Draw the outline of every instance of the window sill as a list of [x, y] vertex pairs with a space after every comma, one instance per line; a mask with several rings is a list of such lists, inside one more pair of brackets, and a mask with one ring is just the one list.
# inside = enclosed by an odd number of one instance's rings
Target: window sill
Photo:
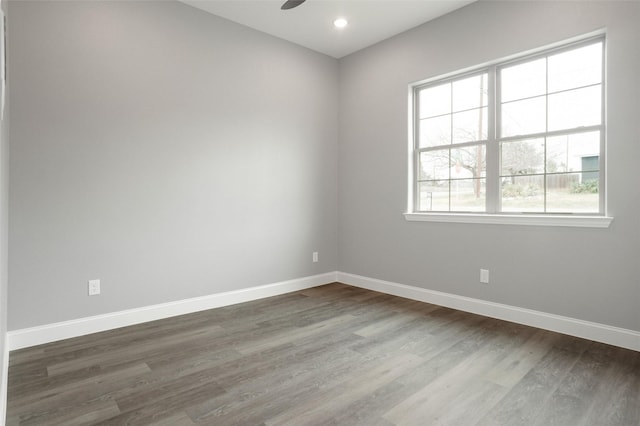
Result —
[[602, 216], [557, 215], [511, 214], [500, 214], [446, 213], [404, 213], [406, 221], [442, 222], [511, 225], [544, 226], [578, 227], [608, 228], [614, 217]]

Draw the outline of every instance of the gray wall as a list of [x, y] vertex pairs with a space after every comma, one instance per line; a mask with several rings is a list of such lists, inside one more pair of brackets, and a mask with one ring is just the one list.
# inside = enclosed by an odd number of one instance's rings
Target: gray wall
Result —
[[[339, 231], [339, 270], [370, 277], [632, 329], [640, 331], [640, 221], [637, 216], [640, 208], [637, 167], [640, 156], [640, 48], [640, 2], [481, 2], [469, 6], [340, 60]], [[608, 40], [607, 66], [608, 78], [608, 191], [609, 213], [616, 218], [609, 229], [563, 228], [406, 222], [402, 214], [406, 208], [407, 184], [407, 88], [409, 83], [479, 64], [590, 32], [606, 27]], [[491, 273], [490, 285], [479, 285], [479, 268], [488, 268]]]
[[[8, 212], [9, 190], [9, 151], [8, 128], [8, 105], [5, 104], [5, 111], [0, 121], [0, 383], [6, 385], [7, 378], [3, 376], [4, 372], [2, 368], [5, 360], [5, 343], [7, 327], [8, 260]], [[4, 414], [5, 401], [0, 401], [0, 415]], [[6, 6], [6, 2], [3, 0], [0, 4], [2, 8], [3, 12], [7, 13]], [[0, 43], [3, 42], [4, 35], [0, 33]], [[5, 421], [1, 417], [0, 422]]]
[[[12, 111], [10, 192], [9, 325], [11, 330], [319, 274], [337, 269], [337, 61], [176, 2], [44, 2], [10, 2], [11, 23], [9, 37]], [[87, 297], [87, 279], [102, 279], [102, 296]], [[320, 263], [311, 263], [312, 251], [320, 251]]]
[[[640, 2], [487, 2], [480, 2], [345, 58], [339, 62], [174, 2], [12, 2], [9, 47], [12, 82], [9, 295], [9, 330], [285, 280], [336, 270], [638, 330], [640, 326], [638, 263], [640, 248], [640, 198], [634, 171], [640, 154], [640, 87], [636, 80], [640, 72]], [[616, 217], [610, 229], [559, 228], [406, 222], [407, 130], [407, 84], [537, 47], [605, 27], [608, 35], [608, 159], [609, 213]], [[86, 297], [86, 280], [102, 278], [103, 295]], [[478, 268], [491, 269], [491, 284], [478, 285]], [[311, 264], [310, 253], [320, 250], [320, 264]]]

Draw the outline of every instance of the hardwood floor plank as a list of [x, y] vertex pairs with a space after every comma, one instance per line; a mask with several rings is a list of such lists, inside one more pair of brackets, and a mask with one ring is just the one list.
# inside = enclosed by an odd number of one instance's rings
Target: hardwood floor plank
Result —
[[135, 352], [128, 347], [82, 357], [62, 362], [57, 362], [47, 366], [47, 372], [50, 377], [94, 366], [104, 367], [121, 363], [123, 359], [132, 360], [130, 359], [142, 360], [149, 356], [171, 350], [173, 348], [179, 348], [191, 339], [213, 339], [222, 332], [222, 328], [218, 326], [209, 326], [202, 328], [198, 328], [187, 333], [183, 333], [169, 336], [135, 345]]
[[321, 424], [332, 416], [332, 410], [337, 409], [363, 397], [414, 368], [425, 360], [412, 354], [407, 354], [389, 358], [380, 364], [354, 377], [349, 377], [338, 385], [323, 389], [316, 393], [315, 397], [304, 404], [299, 404], [283, 413], [266, 421], [266, 425], [276, 425], [297, 422], [308, 424]]
[[101, 399], [107, 393], [132, 386], [137, 378], [151, 371], [145, 363], [138, 362], [132, 365], [104, 374], [94, 375], [61, 385], [54, 384], [40, 389], [34, 388], [30, 392], [17, 397], [11, 391], [8, 401], [8, 407], [10, 411], [15, 410], [37, 412], [54, 412], [74, 407], [80, 401], [91, 401], [95, 399]]
[[174, 351], [167, 351], [161, 354], [155, 355], [146, 359], [147, 365], [153, 370], [163, 369], [164, 367], [182, 369], [184, 364], [189, 366], [202, 363], [213, 364], [219, 363], [239, 357], [238, 352], [215, 339], [213, 342], [209, 341], [204, 341], [185, 345], [179, 349]]
[[102, 420], [112, 418], [120, 414], [120, 411], [115, 401], [90, 400], [75, 405], [72, 410], [64, 409], [26, 414], [15, 418], [8, 419], [7, 424], [13, 424], [23, 426], [70, 426], [94, 424]]
[[434, 416], [440, 408], [473, 383], [475, 378], [482, 375], [484, 371], [504, 357], [504, 352], [499, 346], [492, 344], [490, 341], [448, 371], [441, 374], [433, 381], [408, 398], [385, 413], [383, 417], [397, 424], [430, 424], [437, 421], [437, 416]]
[[172, 418], [179, 415], [184, 411], [184, 407], [187, 407], [192, 404], [196, 404], [210, 397], [225, 392], [216, 382], [208, 382], [199, 386], [195, 385], [186, 389], [168, 390], [165, 392], [158, 392], [158, 397], [151, 400], [140, 401], [140, 405], [132, 404], [135, 408], [94, 424], [99, 425], [143, 424], [153, 424], [161, 422], [167, 422], [169, 418]]
[[582, 423], [583, 426], [594, 424], [616, 426], [631, 425], [636, 420], [640, 418], [640, 353], [628, 350], [618, 350], [612, 357], [612, 361], [606, 373], [607, 378], [599, 380], [596, 392], [588, 412]]
[[594, 396], [600, 375], [607, 365], [607, 359], [611, 357], [616, 350], [613, 346], [594, 344], [581, 355], [550, 398], [536, 424], [541, 425], [555, 425], [562, 426], [569, 423], [578, 424], [583, 421], [590, 403]]
[[302, 338], [307, 338], [330, 331], [356, 318], [351, 315], [342, 315], [324, 321], [312, 324], [308, 326], [286, 331], [274, 336], [269, 336], [241, 343], [234, 348], [243, 355], [259, 352], [282, 345], [288, 344]]
[[[302, 311], [295, 311], [283, 314], [277, 314], [267, 318], [263, 321], [257, 323], [258, 326], [263, 326], [289, 328], [297, 328], [328, 320], [340, 315], [349, 314], [348, 308], [337, 309], [335, 305], [330, 302], [325, 302], [320, 304], [316, 304]], [[308, 298], [313, 302], [313, 298]]]
[[533, 424], [549, 401], [557, 387], [577, 361], [577, 355], [562, 347], [553, 346], [549, 351], [510, 391], [499, 403], [496, 408], [483, 417], [477, 424], [484, 426], [498, 425], [511, 426], [524, 426]]
[[195, 424], [185, 412], [181, 411], [174, 414], [155, 421], [153, 423], [154, 426], [194, 426]]
[[336, 283], [260, 300], [146, 323], [11, 352], [9, 362], [7, 424], [12, 425], [122, 425], [346, 425], [350, 426], [437, 425], [487, 425], [640, 426], [640, 353], [494, 319]]
[[373, 322], [356, 331], [355, 334], [366, 338], [391, 332], [401, 328], [412, 322], [422, 323], [424, 321], [420, 321], [412, 315], [401, 315], [394, 313], [389, 317]]
[[458, 393], [451, 396], [451, 398], [443, 404], [429, 411], [428, 416], [424, 418], [430, 420], [428, 424], [448, 426], [461, 426], [472, 425], [476, 423], [478, 419], [482, 417], [494, 407], [496, 403], [504, 397], [508, 390], [504, 387], [485, 380], [480, 379], [467, 382], [464, 387], [458, 389]]
[[[92, 334], [59, 341], [34, 347], [41, 353], [40, 357], [30, 356], [28, 351], [33, 348], [28, 348], [12, 352], [12, 366], [17, 369], [30, 362], [36, 362], [40, 365], [44, 359], [48, 363], [61, 362], [86, 356], [96, 353], [101, 353], [139, 343], [185, 332], [192, 331], [195, 324], [210, 323], [212, 321], [205, 321], [202, 317], [206, 315], [211, 316], [210, 311], [205, 311], [187, 315], [183, 315], [169, 318]], [[33, 368], [33, 363], [26, 368]]]
[[[321, 346], [303, 357], [287, 358], [289, 362], [285, 363], [280, 367], [276, 366], [270, 371], [260, 375], [252, 375], [229, 383], [226, 388], [227, 393], [219, 397], [211, 399], [202, 404], [191, 407], [187, 411], [193, 420], [203, 424], [260, 424], [266, 419], [287, 411], [289, 407], [303, 403], [314, 396], [318, 389], [326, 387], [363, 367], [361, 355], [347, 349], [335, 350], [327, 350]], [[324, 367], [331, 364], [330, 372]]]
[[119, 396], [115, 398], [117, 404], [122, 412], [130, 412], [165, 400], [174, 396], [200, 389], [204, 392], [205, 388], [209, 396], [218, 395], [226, 392], [217, 382], [215, 376], [205, 369], [197, 372], [177, 377], [159, 382], [152, 386], [147, 386], [142, 390], [137, 391], [124, 396]]
[[494, 383], [510, 389], [514, 386], [548, 353], [554, 342], [558, 340], [558, 335], [552, 334], [538, 329], [533, 335], [485, 373], [484, 378]]
[[390, 384], [372, 392], [364, 398], [335, 413], [333, 417], [327, 424], [344, 425], [394, 424], [381, 418], [388, 409], [401, 403], [446, 372], [451, 370], [486, 344], [488, 336], [485, 329], [476, 329], [474, 334], [462, 334], [459, 339], [444, 348], [425, 362], [416, 367]]
[[360, 425], [364, 426], [375, 425], [379, 425], [390, 426], [395, 424], [381, 417], [389, 406], [394, 405], [410, 396], [415, 391], [400, 383], [399, 380], [394, 380], [389, 383], [369, 392], [361, 398], [342, 405], [340, 408], [331, 407], [330, 412], [330, 417], [323, 421], [323, 425], [332, 425], [336, 426], [345, 425]]

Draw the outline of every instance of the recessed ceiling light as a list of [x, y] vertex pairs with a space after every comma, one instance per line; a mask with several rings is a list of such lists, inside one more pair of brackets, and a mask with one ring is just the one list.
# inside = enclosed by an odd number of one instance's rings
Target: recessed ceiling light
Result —
[[339, 28], [343, 28], [347, 26], [348, 22], [345, 18], [336, 18], [333, 23], [335, 27]]

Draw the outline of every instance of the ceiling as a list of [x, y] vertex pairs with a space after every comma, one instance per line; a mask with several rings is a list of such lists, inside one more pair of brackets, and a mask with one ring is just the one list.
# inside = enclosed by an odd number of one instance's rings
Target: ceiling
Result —
[[[309, 0], [294, 9], [280, 10], [284, 0], [180, 0], [181, 2], [241, 24], [303, 46], [336, 58], [340, 58], [450, 12], [473, 2], [475, 0]], [[349, 22], [348, 26], [341, 29], [333, 27], [333, 21], [338, 17], [345, 17]]]

